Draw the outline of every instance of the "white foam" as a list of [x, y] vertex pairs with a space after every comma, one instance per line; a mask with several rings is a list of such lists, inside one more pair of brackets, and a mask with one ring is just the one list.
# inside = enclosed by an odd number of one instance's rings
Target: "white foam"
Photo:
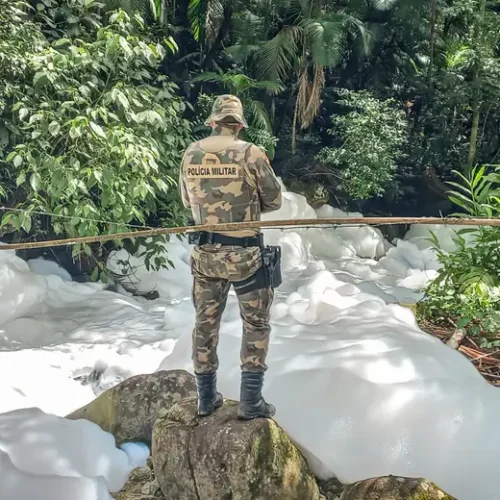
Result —
[[56, 275], [60, 276], [63, 280], [68, 281], [72, 281], [71, 275], [63, 268], [55, 262], [50, 260], [45, 259], [41, 256], [40, 258], [28, 260], [27, 263], [31, 272], [35, 273], [45, 275], [45, 276]]
[[117, 449], [112, 435], [104, 432], [96, 425], [84, 420], [72, 421], [49, 415], [33, 408], [0, 414], [0, 499], [33, 500], [33, 498], [60, 500], [76, 499], [81, 500], [107, 500], [111, 498], [108, 491], [115, 492], [120, 490], [124, 485], [128, 475], [137, 462], [130, 460], [125, 452]]
[[[266, 229], [266, 241], [283, 247], [284, 283], [277, 292], [272, 311], [272, 332], [264, 395], [278, 407], [277, 420], [305, 452], [317, 474], [325, 476], [333, 472], [347, 482], [388, 474], [429, 478], [460, 500], [496, 499], [495, 463], [500, 440], [497, 423], [500, 401], [498, 390], [485, 382], [465, 357], [419, 330], [412, 312], [396, 302], [414, 302], [422, 298], [420, 288], [436, 275], [440, 265], [424, 236], [430, 228], [412, 227], [405, 239], [389, 244], [378, 230], [369, 227]], [[152, 372], [158, 367], [191, 369], [191, 333], [194, 321], [189, 264], [190, 249], [186, 242], [174, 239], [166, 246], [176, 269], [147, 272], [142, 258], [123, 251], [112, 253], [107, 266], [118, 274], [128, 260], [133, 269], [123, 295], [105, 291], [102, 285], [66, 282], [59, 271], [51, 275], [46, 266], [37, 273], [11, 252], [0, 251], [0, 412], [35, 406], [61, 416], [91, 401], [99, 392], [134, 374]], [[58, 421], [49, 433], [58, 450], [67, 440], [72, 458], [65, 469], [30, 462], [32, 469], [24, 471], [11, 457], [16, 445], [27, 452], [29, 443], [12, 444], [8, 454], [0, 453], [0, 498], [10, 499], [12, 485], [19, 487], [23, 500], [35, 491], [55, 488], [50, 500], [106, 500], [106, 490], [121, 485], [118, 472], [104, 481], [94, 478], [97, 469], [79, 469], [78, 477], [65, 475], [76, 459], [100, 453], [63, 433], [64, 425]], [[219, 384], [226, 397], [239, 399], [241, 323], [237, 302], [232, 293], [221, 326]], [[285, 191], [283, 209], [265, 218], [360, 217], [325, 206], [315, 213], [302, 196]], [[109, 448], [109, 470], [123, 471], [123, 451]], [[125, 447], [134, 463], [144, 463], [146, 451], [131, 445]], [[150, 301], [130, 295], [133, 290], [145, 293], [157, 290], [161, 299]], [[438, 227], [438, 237], [450, 248], [450, 228]], [[31, 475], [36, 468], [42, 476]]]

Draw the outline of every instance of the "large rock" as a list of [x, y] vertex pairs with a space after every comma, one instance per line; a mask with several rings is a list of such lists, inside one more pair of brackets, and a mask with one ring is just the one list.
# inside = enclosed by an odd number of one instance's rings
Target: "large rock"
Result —
[[347, 486], [339, 500], [456, 500], [444, 492], [431, 482], [423, 479], [410, 479], [392, 476], [376, 478], [360, 482]]
[[172, 371], [159, 371], [151, 374], [134, 376], [103, 393], [91, 403], [67, 416], [68, 419], [84, 419], [92, 421], [98, 425], [105, 431], [114, 435], [118, 445], [128, 441], [141, 441], [150, 444], [153, 426], [161, 409], [168, 409], [175, 403], [187, 397], [194, 397], [196, 393], [195, 378], [184, 370], [174, 370]]
[[247, 422], [237, 420], [237, 402], [224, 400], [224, 406], [210, 416], [200, 419], [196, 414], [196, 399], [188, 398], [170, 409], [158, 418], [153, 430], [152, 455], [156, 477], [165, 496], [170, 499], [195, 500], [318, 500], [320, 496], [318, 487], [304, 458], [281, 428], [272, 419], [258, 419]]
[[132, 471], [125, 486], [119, 493], [112, 495], [115, 500], [165, 500], [157, 481], [156, 480], [151, 459], [149, 459], [147, 466], [138, 468]]
[[318, 480], [318, 483], [320, 491], [324, 496], [324, 500], [339, 500], [342, 493], [345, 487], [337, 478], [332, 478], [328, 480]]

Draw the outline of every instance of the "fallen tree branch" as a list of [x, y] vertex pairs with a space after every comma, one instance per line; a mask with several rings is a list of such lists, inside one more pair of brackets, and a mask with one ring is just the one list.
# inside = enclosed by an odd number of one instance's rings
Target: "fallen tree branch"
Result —
[[313, 228], [319, 226], [373, 226], [403, 224], [435, 225], [484, 226], [500, 226], [500, 219], [464, 218], [455, 218], [387, 217], [383, 218], [368, 217], [364, 218], [327, 218], [305, 219], [261, 221], [253, 221], [237, 223], [229, 223], [199, 226], [192, 226], [160, 228], [122, 233], [100, 235], [67, 239], [0, 245], [0, 250], [14, 250], [40, 248], [81, 244], [127, 239], [142, 238], [171, 234], [182, 234], [197, 231], [220, 232], [226, 232], [248, 230], [256, 230], [266, 228], [284, 229], [292, 227]]

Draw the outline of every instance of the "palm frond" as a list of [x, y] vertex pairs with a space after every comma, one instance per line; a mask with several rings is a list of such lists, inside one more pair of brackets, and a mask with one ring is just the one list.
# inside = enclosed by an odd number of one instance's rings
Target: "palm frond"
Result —
[[156, 7], [155, 0], [105, 0], [103, 3], [107, 12], [121, 9], [131, 15], [135, 13], [139, 13], [146, 23], [150, 23], [155, 19]]
[[354, 17], [350, 16], [346, 16], [346, 27], [356, 39], [360, 42], [363, 55], [369, 55], [373, 49], [375, 41], [378, 37], [376, 33], [368, 26], [360, 20]]
[[251, 121], [252, 127], [258, 129], [262, 129], [271, 132], [272, 130], [272, 126], [268, 110], [265, 106], [261, 101], [253, 100], [248, 99], [245, 103], [249, 110], [249, 113], [251, 117]]
[[260, 80], [262, 81], [255, 81], [253, 88], [257, 89], [264, 90], [270, 94], [272, 95], [276, 95], [283, 91], [284, 90], [284, 86], [278, 82], [274, 81]]
[[273, 0], [273, 4], [276, 9], [280, 9], [286, 12], [286, 15], [288, 19], [295, 23], [299, 18], [307, 17], [311, 17], [313, 11], [313, 7], [318, 4], [317, 0]]
[[218, 83], [225, 86], [224, 75], [217, 73], [215, 73], [208, 71], [203, 72], [191, 79], [191, 82], [196, 83]]
[[212, 72], [203, 72], [205, 73], [201, 73], [194, 77], [191, 81], [194, 82], [204, 82], [219, 83], [223, 83], [224, 79], [224, 75], [218, 73]]
[[320, 3], [316, 0], [295, 0], [299, 4], [302, 16], [307, 17], [313, 17], [317, 16], [320, 12]]
[[285, 28], [272, 39], [265, 43], [256, 55], [256, 73], [259, 80], [264, 80], [279, 81], [285, 78], [289, 71], [293, 66], [299, 52], [297, 41], [302, 37], [302, 32], [300, 28], [296, 26], [290, 26]]
[[320, 18], [303, 20], [300, 25], [304, 31], [315, 64], [328, 67], [333, 67], [341, 62], [344, 52], [344, 44], [346, 32], [345, 25], [345, 16], [336, 16], [331, 18], [324, 17]]
[[227, 72], [227, 73], [204, 72], [198, 75], [191, 80], [193, 82], [204, 82], [219, 83], [237, 95], [243, 94], [252, 89], [264, 90], [270, 94], [275, 95], [284, 89], [279, 83], [272, 81], [257, 81], [242, 73]]
[[204, 40], [205, 27], [206, 23], [209, 0], [189, 0], [188, 9], [188, 16], [191, 28], [192, 34], [196, 41], [201, 42]]
[[249, 44], [237, 44], [226, 48], [225, 52], [234, 58], [237, 62], [243, 63], [250, 57], [258, 51], [261, 47], [261, 45]]
[[236, 94], [242, 94], [249, 90], [249, 89], [253, 88], [256, 83], [253, 79], [246, 75], [241, 73], [226, 73], [224, 76], [224, 80], [230, 84]]
[[399, 1], [400, 0], [371, 0], [371, 4], [375, 9], [383, 11], [389, 10], [393, 8]]
[[257, 40], [264, 40], [267, 27], [264, 18], [257, 15], [247, 10], [233, 16], [232, 22], [233, 24], [233, 31], [234, 39], [237, 44], [249, 44], [253, 43]]

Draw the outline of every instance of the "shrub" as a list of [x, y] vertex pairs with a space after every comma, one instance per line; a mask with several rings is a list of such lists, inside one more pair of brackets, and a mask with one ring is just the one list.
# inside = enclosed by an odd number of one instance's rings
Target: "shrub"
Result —
[[[176, 96], [176, 87], [156, 70], [164, 56], [163, 47], [148, 42], [143, 35], [143, 26], [140, 17], [131, 18], [121, 10], [111, 15], [109, 25], [98, 30], [95, 39], [91, 41], [60, 39], [40, 50], [38, 46], [24, 55], [27, 62], [22, 80], [11, 79], [12, 83], [6, 92], [8, 103], [1, 116], [11, 131], [8, 145], [0, 159], [0, 179], [9, 178], [16, 197], [8, 199], [12, 207], [24, 210], [7, 213], [2, 220], [2, 225], [28, 233], [32, 232], [32, 216], [36, 211], [55, 215], [48, 217], [48, 232], [65, 237], [70, 237], [127, 232], [129, 224], [144, 224], [160, 212], [178, 216], [176, 181], [179, 162], [183, 151], [191, 139], [189, 123], [182, 118], [186, 104]], [[75, 246], [74, 255], [81, 251]]]
[[337, 102], [348, 109], [346, 114], [332, 117], [333, 128], [328, 130], [329, 134], [334, 135], [340, 143], [340, 147], [327, 147], [322, 149], [317, 156], [317, 160], [333, 167], [340, 180], [343, 189], [354, 199], [368, 199], [382, 194], [393, 178], [397, 168], [397, 161], [404, 157], [403, 148], [407, 140], [407, 122], [404, 112], [395, 106], [395, 101], [391, 99], [383, 101], [379, 100], [366, 91], [354, 92], [342, 90], [338, 92], [343, 98]]
[[[468, 228], [457, 231], [456, 238], [457, 250], [452, 253], [445, 253], [440, 247], [437, 238], [433, 234], [432, 241], [442, 267], [436, 279], [427, 287], [425, 300], [421, 302], [419, 309], [424, 317], [439, 322], [449, 319], [455, 322], [457, 327], [464, 328], [471, 333], [489, 332], [497, 333], [500, 326], [500, 227], [480, 226], [476, 228]], [[466, 177], [457, 172], [463, 184], [451, 183], [456, 189], [450, 193], [450, 199], [466, 212], [454, 215], [495, 218], [500, 217], [500, 168], [495, 166], [488, 175], [488, 167], [474, 168], [470, 176]]]

